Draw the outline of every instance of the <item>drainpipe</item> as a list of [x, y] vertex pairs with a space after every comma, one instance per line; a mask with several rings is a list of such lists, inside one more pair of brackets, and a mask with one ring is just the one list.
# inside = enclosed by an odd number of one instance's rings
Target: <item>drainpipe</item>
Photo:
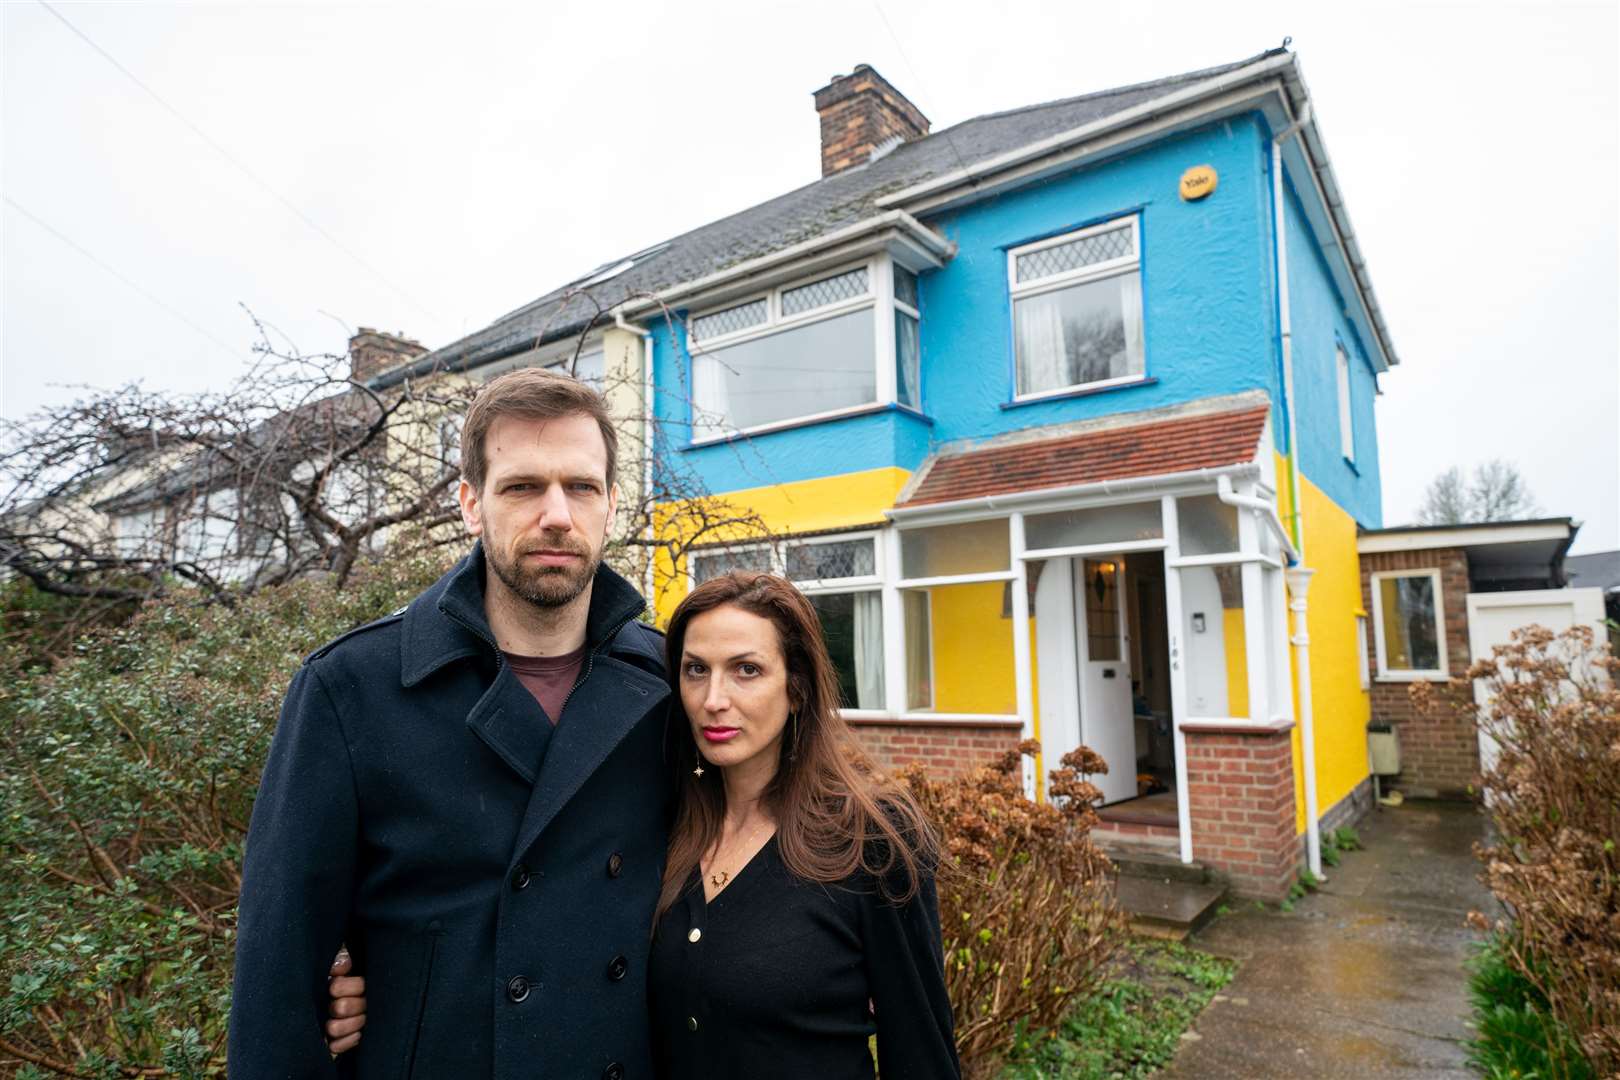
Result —
[[[625, 321], [621, 306], [613, 310], [615, 327], [641, 337], [643, 351], [642, 403], [643, 407], [643, 457], [642, 484], [639, 496], [644, 503], [649, 497], [652, 490], [653, 468], [652, 444], [654, 424], [653, 336], [650, 331]], [[650, 506], [647, 527], [647, 559], [643, 582], [644, 594], [649, 604], [654, 603], [654, 569], [653, 524]]]
[[1312, 570], [1304, 566], [1303, 514], [1301, 504], [1301, 475], [1292, 360], [1282, 146], [1285, 141], [1298, 133], [1309, 120], [1311, 106], [1307, 100], [1293, 123], [1272, 139], [1271, 153], [1273, 233], [1276, 245], [1280, 341], [1282, 354], [1284, 405], [1287, 416], [1292, 510], [1293, 564], [1286, 573], [1290, 596], [1290, 609], [1294, 615], [1294, 633], [1290, 639], [1295, 649], [1298, 680], [1307, 828], [1307, 864], [1312, 875], [1322, 878], [1321, 846], [1307, 620], [1307, 591]]

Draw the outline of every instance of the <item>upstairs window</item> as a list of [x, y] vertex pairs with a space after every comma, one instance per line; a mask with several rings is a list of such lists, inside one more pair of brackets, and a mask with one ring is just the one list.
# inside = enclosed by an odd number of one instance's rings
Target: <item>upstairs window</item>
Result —
[[1145, 369], [1143, 341], [1138, 217], [1130, 216], [1008, 251], [1014, 334], [1015, 396], [1021, 399], [1142, 379]]
[[1336, 348], [1336, 378], [1341, 451], [1344, 458], [1353, 463], [1355, 459], [1355, 451], [1351, 395], [1351, 387], [1349, 357], [1342, 344]]
[[802, 280], [726, 306], [695, 314], [688, 322], [688, 342], [692, 360], [693, 440], [700, 442], [784, 424], [834, 416], [845, 411], [891, 402], [918, 408], [921, 401], [916, 277], [884, 258]]

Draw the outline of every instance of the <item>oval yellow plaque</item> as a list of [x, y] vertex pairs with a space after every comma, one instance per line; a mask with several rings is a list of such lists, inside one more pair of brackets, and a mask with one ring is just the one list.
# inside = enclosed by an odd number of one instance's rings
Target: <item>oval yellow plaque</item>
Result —
[[1218, 178], [1213, 166], [1201, 165], [1190, 168], [1183, 173], [1180, 180], [1180, 194], [1183, 200], [1193, 201], [1205, 198], [1216, 190]]

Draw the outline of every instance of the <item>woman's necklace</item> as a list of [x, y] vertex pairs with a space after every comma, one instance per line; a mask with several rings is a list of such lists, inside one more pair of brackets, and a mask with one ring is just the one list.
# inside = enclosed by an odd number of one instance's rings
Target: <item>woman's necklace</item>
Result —
[[[711, 860], [710, 867], [709, 881], [716, 893], [725, 887], [733, 879], [733, 874], [723, 869], [718, 869], [720, 850], [717, 844], [715, 858]], [[760, 831], [770, 824], [769, 819], [764, 819], [748, 834], [742, 845], [742, 851], [748, 852], [752, 845], [753, 840], [759, 835]]]

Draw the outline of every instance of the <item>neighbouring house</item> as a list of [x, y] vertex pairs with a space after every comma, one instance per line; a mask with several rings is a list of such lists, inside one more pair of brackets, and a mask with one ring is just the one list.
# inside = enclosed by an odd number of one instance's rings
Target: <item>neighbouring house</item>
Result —
[[[130, 565], [182, 565], [217, 583], [253, 581], [294, 572], [310, 556], [309, 531], [323, 525], [297, 508], [285, 482], [306, 479], [316, 467], [358, 440], [371, 422], [372, 397], [350, 391], [320, 398], [267, 418], [216, 449], [199, 449], [197, 442], [177, 434], [159, 468], [146, 461], [110, 474], [84, 508], [100, 526], [98, 542]], [[348, 525], [384, 508], [390, 500], [390, 470], [382, 465], [386, 440], [379, 440], [376, 448], [336, 467], [319, 505]], [[358, 383], [395, 368], [429, 351], [412, 339], [363, 327], [348, 340], [349, 378]], [[371, 546], [379, 549], [387, 534], [378, 533]], [[408, 423], [395, 423], [394, 443]], [[165, 442], [162, 432], [153, 432], [154, 442]]]
[[1564, 563], [1571, 587], [1594, 587], [1601, 589], [1604, 599], [1606, 616], [1609, 621], [1608, 634], [1612, 645], [1620, 654], [1620, 550], [1569, 556]]
[[1482, 761], [1489, 754], [1471, 717], [1448, 710], [1419, 711], [1409, 693], [1414, 682], [1444, 683], [1463, 678], [1473, 662], [1490, 657], [1492, 646], [1509, 642], [1512, 631], [1536, 623], [1557, 631], [1581, 622], [1602, 634], [1604, 591], [1577, 580], [1573, 568], [1582, 557], [1565, 557], [1580, 526], [1568, 518], [1396, 528], [1363, 530], [1357, 539], [1361, 568], [1360, 659], [1361, 683], [1370, 693], [1372, 722], [1396, 731], [1401, 771], [1388, 781], [1408, 796], [1476, 798]]
[[373, 380], [373, 385], [432, 371], [484, 373], [601, 349], [604, 369], [639, 387], [660, 480], [677, 471], [700, 479], [703, 502], [748, 510], [765, 534], [718, 537], [663, 564], [655, 607], [664, 619], [692, 584], [734, 566], [776, 570], [797, 582], [818, 608], [842, 679], [848, 717], [878, 763], [961, 770], [1034, 737], [1044, 746], [1027, 786], [1041, 796], [1046, 771], [1082, 742], [1105, 756], [1103, 837], [1213, 869], [1246, 895], [1282, 897], [1304, 863], [1319, 867], [1318, 827], [1352, 818], [1370, 802], [1358, 533], [1381, 526], [1380, 468], [1373, 399], [1396, 357], [1295, 55], [1276, 50], [1223, 66], [971, 119], [941, 131], [877, 71], [863, 64], [814, 92], [821, 127], [820, 178], [795, 191], [603, 265], [477, 332]]

